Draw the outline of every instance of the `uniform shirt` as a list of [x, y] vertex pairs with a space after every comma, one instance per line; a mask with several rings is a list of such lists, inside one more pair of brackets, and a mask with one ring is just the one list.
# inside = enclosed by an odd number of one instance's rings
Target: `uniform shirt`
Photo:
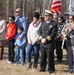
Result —
[[43, 38], [47, 38], [45, 37], [49, 36], [53, 39], [56, 33], [57, 29], [57, 23], [53, 21], [51, 21], [48, 23], [44, 22], [42, 23], [40, 28], [39, 31], [39, 35], [43, 36], [41, 37]]
[[52, 43], [52, 40], [53, 42], [57, 31], [57, 23], [55, 21], [51, 20], [51, 21], [47, 23], [48, 22], [43, 22], [40, 27], [39, 32], [39, 38], [42, 37], [40, 38], [44, 38], [48, 41], [47, 42], [46, 44], [42, 44], [41, 42], [41, 46], [44, 46], [49, 44]]

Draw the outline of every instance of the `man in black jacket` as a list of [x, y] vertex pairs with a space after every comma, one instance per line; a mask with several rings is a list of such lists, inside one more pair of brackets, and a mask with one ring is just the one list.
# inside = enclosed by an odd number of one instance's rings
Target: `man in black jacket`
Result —
[[[40, 72], [44, 72], [46, 68], [46, 64], [47, 62], [45, 61], [48, 59], [48, 69], [49, 73], [51, 73], [55, 72], [54, 59], [54, 40], [57, 30], [57, 23], [52, 20], [53, 16], [51, 12], [47, 10], [46, 10], [44, 18], [44, 20], [46, 21], [42, 22], [39, 32], [40, 37], [39, 35], [39, 37], [41, 50], [41, 59], [40, 68]], [[46, 59], [46, 58], [47, 58], [47, 59]]]

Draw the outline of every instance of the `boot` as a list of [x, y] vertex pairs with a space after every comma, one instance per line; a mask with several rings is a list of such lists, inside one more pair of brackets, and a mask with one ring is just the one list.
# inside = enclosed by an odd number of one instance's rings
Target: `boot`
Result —
[[4, 59], [3, 58], [3, 54], [4, 50], [3, 47], [0, 47], [0, 60]]
[[27, 64], [27, 69], [31, 68], [32, 64], [33, 63], [29, 62]]
[[32, 67], [37, 68], [37, 64], [33, 64], [35, 65]]

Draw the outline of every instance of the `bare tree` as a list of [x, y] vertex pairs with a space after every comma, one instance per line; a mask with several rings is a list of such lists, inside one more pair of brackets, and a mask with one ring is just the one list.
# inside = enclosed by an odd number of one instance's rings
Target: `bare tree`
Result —
[[43, 8], [42, 17], [44, 15], [45, 7], [46, 0], [43, 0]]
[[9, 0], [7, 0], [7, 19], [8, 21], [9, 11]]
[[[38, 9], [39, 10], [41, 15], [44, 15], [45, 8], [46, 9], [50, 10], [51, 6], [51, 2], [54, 0], [0, 0], [0, 13], [3, 13], [4, 15], [4, 19], [6, 19], [7, 20], [9, 15], [14, 15], [15, 14], [15, 10], [17, 7], [21, 7], [23, 10], [23, 15], [25, 15], [29, 21], [30, 20], [32, 19], [32, 15], [35, 10]], [[63, 13], [66, 11], [68, 11], [69, 1], [71, 0], [62, 0], [62, 7]]]
[[27, 16], [27, 0], [25, 0], [25, 16]]
[[48, 9], [50, 10], [51, 9], [52, 1], [53, 0], [48, 0]]
[[17, 0], [14, 0], [14, 14], [15, 16], [15, 12], [17, 5]]

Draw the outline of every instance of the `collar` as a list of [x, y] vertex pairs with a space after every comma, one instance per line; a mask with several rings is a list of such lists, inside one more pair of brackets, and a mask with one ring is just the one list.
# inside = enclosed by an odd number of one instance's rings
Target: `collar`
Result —
[[52, 21], [50, 20], [51, 21], [46, 21], [46, 23], [50, 23]]
[[22, 17], [23, 15], [22, 14], [19, 16], [15, 16], [18, 18]]

